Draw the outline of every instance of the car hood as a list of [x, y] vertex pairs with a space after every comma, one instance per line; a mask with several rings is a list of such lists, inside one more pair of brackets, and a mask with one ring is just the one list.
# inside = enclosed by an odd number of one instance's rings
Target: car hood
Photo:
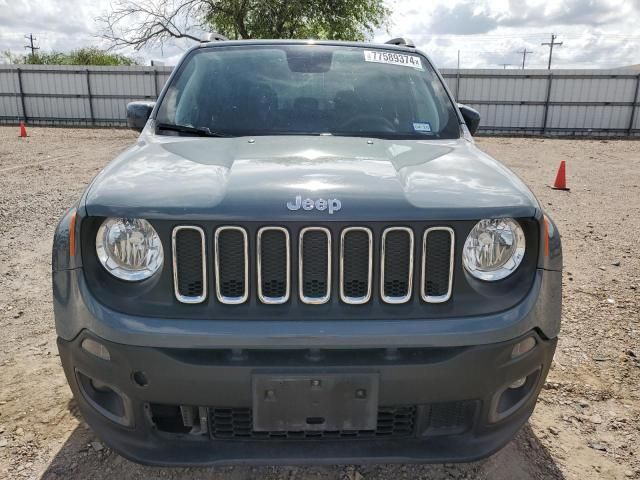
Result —
[[[314, 218], [329, 220], [352, 220], [471, 219], [502, 216], [526, 217], [535, 215], [537, 201], [520, 179], [508, 169], [464, 139], [420, 141], [321, 136], [279, 136], [220, 138], [161, 136], [144, 133], [135, 144], [105, 168], [94, 180], [86, 192], [85, 203], [89, 216], [125, 216], [151, 218], [243, 220], [308, 220]], [[301, 200], [339, 200], [341, 208], [290, 210], [286, 202], [296, 205], [298, 195]]]

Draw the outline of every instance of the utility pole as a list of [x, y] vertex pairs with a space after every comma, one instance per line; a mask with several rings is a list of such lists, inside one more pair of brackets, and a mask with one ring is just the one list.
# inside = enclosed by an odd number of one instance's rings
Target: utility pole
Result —
[[31, 51], [31, 56], [35, 55], [36, 50], [40, 49], [34, 45], [34, 40], [38, 40], [33, 38], [33, 34], [30, 34], [23, 37], [29, 40], [30, 45], [25, 45], [24, 48], [32, 50]]
[[521, 51], [516, 52], [516, 53], [520, 53], [523, 55], [522, 66], [523, 71], [525, 68], [526, 55], [534, 52], [532, 51], [530, 51], [525, 48]]
[[502, 68], [506, 70], [508, 66], [510, 66], [513, 64], [504, 63], [500, 65], [502, 65], [504, 67]]
[[552, 54], [554, 45], [562, 46], [563, 42], [554, 42], [557, 37], [555, 34], [551, 34], [551, 42], [541, 43], [542, 46], [549, 46], [550, 48], [549, 52], [548, 69], [549, 71], [551, 68], [552, 58]]

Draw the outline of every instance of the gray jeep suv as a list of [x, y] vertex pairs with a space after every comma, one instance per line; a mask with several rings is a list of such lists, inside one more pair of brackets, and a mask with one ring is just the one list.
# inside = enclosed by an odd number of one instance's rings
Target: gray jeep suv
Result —
[[387, 44], [285, 41], [224, 41], [199, 45], [185, 54], [155, 104], [133, 103], [128, 106], [130, 126], [143, 130], [137, 142], [107, 166], [60, 221], [53, 244], [53, 295], [60, 356], [68, 381], [84, 418], [104, 442], [129, 459], [149, 464], [412, 462], [468, 461], [492, 454], [510, 440], [531, 414], [555, 352], [561, 309], [561, 246], [558, 232], [528, 188], [508, 169], [475, 147], [471, 136], [480, 122], [476, 111], [456, 103], [428, 57], [402, 40]]

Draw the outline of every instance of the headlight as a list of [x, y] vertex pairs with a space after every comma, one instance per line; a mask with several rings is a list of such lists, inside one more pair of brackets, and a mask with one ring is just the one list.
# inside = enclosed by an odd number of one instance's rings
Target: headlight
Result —
[[143, 219], [123, 218], [107, 218], [99, 228], [96, 239], [96, 252], [101, 263], [108, 272], [120, 279], [130, 281], [139, 281], [150, 277], [159, 270], [163, 263], [164, 258], [162, 244], [158, 235], [149, 222]]
[[477, 223], [468, 236], [465, 242], [463, 252], [463, 263], [466, 270], [476, 278], [487, 281], [495, 281], [505, 278], [515, 271], [522, 261], [525, 253], [525, 235], [518, 222], [511, 218], [503, 218], [499, 219], [484, 219]]

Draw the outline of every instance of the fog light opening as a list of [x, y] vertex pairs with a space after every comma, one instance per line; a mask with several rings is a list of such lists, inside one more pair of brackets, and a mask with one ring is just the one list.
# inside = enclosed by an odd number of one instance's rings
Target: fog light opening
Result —
[[525, 354], [533, 349], [536, 345], [536, 339], [533, 337], [528, 337], [521, 341], [514, 346], [512, 350], [511, 359], [516, 358]]
[[84, 350], [88, 352], [97, 357], [110, 362], [110, 354], [108, 350], [105, 346], [98, 342], [90, 338], [87, 338], [82, 341], [81, 346]]
[[540, 367], [524, 377], [514, 380], [494, 397], [492, 409], [490, 416], [492, 422], [503, 419], [522, 408], [535, 392], [542, 369]]
[[130, 400], [120, 391], [114, 386], [107, 384], [100, 380], [90, 377], [76, 369], [76, 378], [78, 382], [78, 386], [85, 400], [98, 412], [112, 421], [125, 426], [131, 426], [133, 422]]

